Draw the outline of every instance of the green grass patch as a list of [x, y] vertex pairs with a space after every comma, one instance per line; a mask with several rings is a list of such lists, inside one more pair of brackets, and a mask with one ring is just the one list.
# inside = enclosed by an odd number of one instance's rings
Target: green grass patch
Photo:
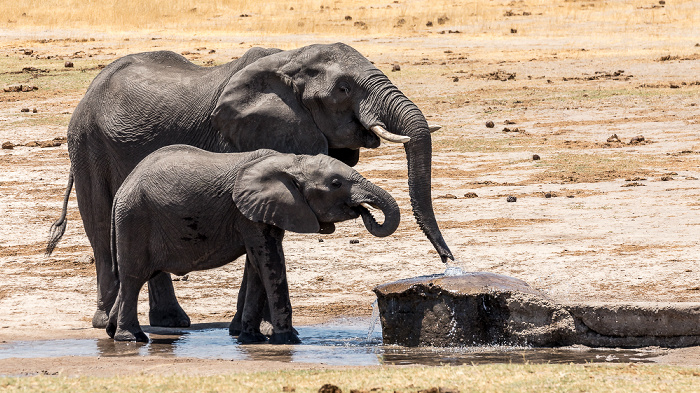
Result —
[[661, 164], [660, 159], [645, 155], [633, 155], [621, 153], [600, 154], [572, 153], [567, 152], [548, 156], [541, 160], [535, 162], [535, 167], [543, 169], [533, 176], [529, 182], [546, 183], [550, 182], [559, 183], [575, 183], [608, 181], [623, 178], [629, 178], [635, 176], [650, 176], [653, 172], [649, 167], [657, 167]]
[[105, 378], [91, 377], [57, 377], [45, 376], [14, 378], [0, 378], [0, 391], [85, 392], [103, 391], [112, 392], [146, 391], [151, 392], [272, 392], [293, 391], [297, 393], [316, 392], [325, 384], [337, 385], [343, 392], [416, 392], [433, 388], [453, 389], [462, 392], [557, 392], [565, 391], [584, 392], [628, 392], [651, 391], [682, 392], [698, 391], [700, 384], [700, 368], [694, 368], [632, 364], [612, 365], [495, 364], [472, 366], [352, 368], [348, 369], [319, 371], [315, 370], [262, 372], [202, 377], [140, 375]]
[[[20, 58], [13, 56], [0, 58], [0, 79], [0, 87], [18, 84], [28, 84], [40, 88], [35, 93], [42, 94], [48, 92], [72, 93], [78, 91], [85, 91], [90, 83], [100, 71], [99, 65], [107, 65], [110, 61], [101, 61], [90, 59], [80, 59], [72, 60], [75, 64], [74, 68], [68, 68], [64, 67], [65, 60], [50, 59]], [[24, 70], [30, 67], [37, 70]]]

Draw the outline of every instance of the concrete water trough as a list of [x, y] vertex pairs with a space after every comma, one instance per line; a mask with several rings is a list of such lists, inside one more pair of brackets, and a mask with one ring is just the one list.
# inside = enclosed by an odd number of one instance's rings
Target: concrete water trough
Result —
[[411, 278], [380, 285], [373, 290], [377, 294], [384, 343], [406, 346], [435, 346], [440, 347], [486, 345], [522, 345], [542, 347], [567, 346], [577, 344], [595, 347], [637, 348], [650, 346], [679, 347], [700, 345], [700, 303], [607, 303], [571, 304], [559, 303], [519, 279], [492, 273], [477, 272], [454, 275], [441, 274]]

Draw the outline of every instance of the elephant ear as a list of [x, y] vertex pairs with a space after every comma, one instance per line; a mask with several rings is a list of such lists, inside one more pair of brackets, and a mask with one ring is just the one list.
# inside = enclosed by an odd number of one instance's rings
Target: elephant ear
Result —
[[305, 108], [301, 102], [301, 91], [303, 87], [294, 83], [295, 77], [304, 72], [292, 54], [288, 52], [280, 52], [257, 60], [236, 73], [232, 76], [220, 95], [216, 106], [211, 115], [212, 126], [240, 151], [250, 151], [262, 148], [266, 148], [285, 153], [308, 154], [328, 154], [328, 141], [315, 123], [309, 110]]
[[260, 159], [244, 166], [239, 172], [235, 181], [232, 197], [237, 207], [245, 217], [253, 221], [265, 223], [282, 229], [299, 233], [318, 233], [320, 229], [319, 221], [305, 199], [294, 176], [290, 174], [288, 168], [298, 165], [293, 155], [275, 155]]

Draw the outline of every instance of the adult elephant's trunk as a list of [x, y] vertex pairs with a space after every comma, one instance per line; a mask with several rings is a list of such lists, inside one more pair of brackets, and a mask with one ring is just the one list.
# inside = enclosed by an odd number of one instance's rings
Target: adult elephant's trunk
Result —
[[360, 121], [369, 129], [376, 125], [382, 126], [394, 134], [410, 137], [410, 141], [404, 143], [408, 166], [408, 175], [409, 193], [414, 214], [418, 224], [435, 248], [443, 262], [454, 258], [445, 241], [437, 224], [432, 206], [431, 189], [431, 163], [432, 155], [431, 136], [427, 121], [419, 108], [394, 86], [383, 73], [379, 72], [373, 74], [366, 79], [364, 84], [368, 92], [367, 98], [361, 102], [359, 110], [360, 114]]
[[[357, 187], [358, 191], [354, 192], [353, 199], [361, 205], [355, 207], [356, 211], [360, 214], [367, 230], [373, 235], [379, 237], [385, 237], [391, 235], [397, 228], [400, 222], [400, 210], [394, 198], [386, 191], [363, 178], [359, 180]], [[384, 216], [383, 223], [379, 224], [375, 218], [369, 210], [367, 205], [372, 208], [379, 209]]]

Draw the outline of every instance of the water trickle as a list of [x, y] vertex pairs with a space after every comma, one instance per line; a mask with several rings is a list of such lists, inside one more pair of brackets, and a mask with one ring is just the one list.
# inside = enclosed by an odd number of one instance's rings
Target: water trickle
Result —
[[374, 332], [375, 327], [378, 321], [380, 316], [378, 306], [378, 302], [376, 299], [372, 304], [372, 314], [370, 319], [370, 323], [367, 336], [367, 341], [370, 341]]
[[444, 274], [444, 276], [458, 276], [463, 275], [468, 273], [459, 266], [463, 264], [458, 260], [454, 260], [454, 265], [452, 265], [448, 263], [446, 264], [446, 268]]

